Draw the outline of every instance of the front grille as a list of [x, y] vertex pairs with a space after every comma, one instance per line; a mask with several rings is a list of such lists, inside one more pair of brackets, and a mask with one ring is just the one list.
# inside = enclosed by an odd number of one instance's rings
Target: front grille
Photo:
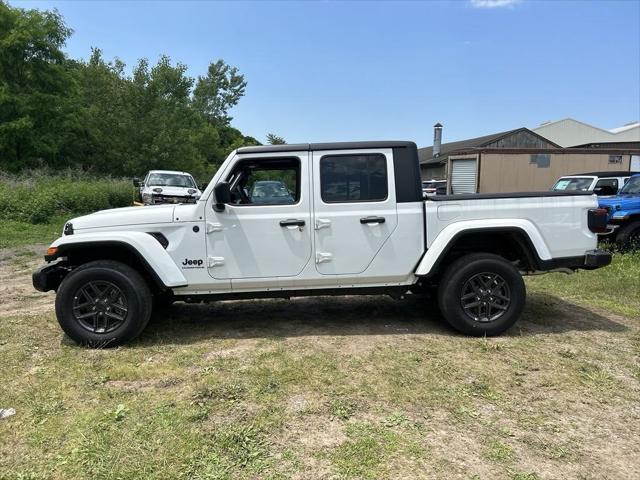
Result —
[[152, 204], [168, 204], [189, 203], [193, 204], [197, 202], [196, 201], [195, 197], [174, 196], [162, 195], [153, 195], [152, 200]]

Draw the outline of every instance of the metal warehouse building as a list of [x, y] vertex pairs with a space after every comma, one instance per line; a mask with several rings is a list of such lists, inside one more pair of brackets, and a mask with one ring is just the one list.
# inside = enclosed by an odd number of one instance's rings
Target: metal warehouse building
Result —
[[534, 131], [522, 128], [457, 142], [441, 143], [443, 125], [435, 124], [434, 129], [434, 146], [418, 149], [423, 180], [438, 179], [448, 179], [448, 193], [489, 193], [548, 190], [560, 176], [595, 171], [640, 171], [640, 141], [602, 142], [575, 147], [565, 148]]

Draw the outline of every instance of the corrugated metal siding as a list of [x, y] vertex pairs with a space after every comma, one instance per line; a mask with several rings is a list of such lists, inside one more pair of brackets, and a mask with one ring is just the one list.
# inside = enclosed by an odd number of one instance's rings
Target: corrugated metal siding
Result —
[[477, 163], [475, 159], [457, 159], [452, 161], [451, 184], [452, 194], [471, 193], [476, 193]]

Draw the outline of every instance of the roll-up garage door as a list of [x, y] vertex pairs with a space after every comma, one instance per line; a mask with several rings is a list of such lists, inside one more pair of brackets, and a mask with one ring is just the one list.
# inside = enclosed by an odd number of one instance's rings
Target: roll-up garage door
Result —
[[452, 163], [451, 186], [453, 194], [472, 193], [476, 193], [476, 182], [477, 164], [476, 159], [454, 159]]

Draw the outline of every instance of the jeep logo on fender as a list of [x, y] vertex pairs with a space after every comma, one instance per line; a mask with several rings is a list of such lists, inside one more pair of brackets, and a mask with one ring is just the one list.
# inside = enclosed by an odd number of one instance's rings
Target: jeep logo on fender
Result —
[[182, 263], [182, 269], [205, 268], [203, 267], [204, 261], [201, 259], [189, 259], [185, 258], [185, 259]]

